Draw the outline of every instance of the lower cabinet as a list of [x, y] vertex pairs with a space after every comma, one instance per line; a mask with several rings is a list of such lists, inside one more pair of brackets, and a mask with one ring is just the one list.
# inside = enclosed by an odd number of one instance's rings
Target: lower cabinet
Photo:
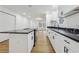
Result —
[[55, 51], [58, 53], [64, 53], [64, 37], [60, 34], [56, 33], [54, 34], [55, 38], [54, 37], [55, 42], [54, 40], [55, 44], [54, 43], [55, 46]]
[[51, 37], [51, 30], [49, 29], [47, 29], [47, 35], [50, 41]]
[[21, 53], [28, 52], [28, 41], [27, 34], [10, 34], [10, 39], [9, 48], [9, 52], [12, 53]]
[[31, 52], [32, 49], [34, 44], [34, 32], [32, 32], [28, 34], [28, 52]]
[[67, 53], [79, 53], [79, 43], [70, 39], [66, 37], [63, 38], [65, 38], [64, 41], [64, 52]]
[[52, 45], [55, 51], [55, 52], [60, 53], [64, 53], [64, 40], [63, 36], [59, 34], [54, 31], [53, 32], [50, 28], [48, 31], [49, 33], [48, 37], [49, 37], [50, 42]]
[[50, 28], [48, 31], [48, 35], [50, 42], [52, 45], [56, 53], [79, 53], [79, 43], [67, 37], [60, 34], [56, 32], [51, 30]]
[[55, 49], [55, 34], [54, 36], [55, 32], [53, 31], [51, 31], [51, 40], [50, 41], [54, 49]]
[[31, 32], [27, 34], [10, 34], [10, 39], [9, 48], [9, 52], [12, 53], [26, 53], [31, 52], [32, 49], [34, 44], [34, 32]]

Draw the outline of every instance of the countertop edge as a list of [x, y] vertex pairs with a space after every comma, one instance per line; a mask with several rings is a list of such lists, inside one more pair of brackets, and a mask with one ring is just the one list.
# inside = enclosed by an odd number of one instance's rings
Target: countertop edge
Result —
[[0, 32], [1, 33], [5, 33], [16, 34], [28, 34], [33, 31], [36, 31], [34, 29], [28, 32], [23, 33], [25, 32], [15, 32], [17, 31], [13, 32], [7, 32], [9, 31]]
[[[74, 38], [64, 34], [58, 31], [55, 31], [54, 29], [51, 31], [54, 31], [62, 35], [75, 41], [79, 43], [79, 40], [78, 40]], [[50, 27], [50, 29], [51, 29], [51, 28]]]

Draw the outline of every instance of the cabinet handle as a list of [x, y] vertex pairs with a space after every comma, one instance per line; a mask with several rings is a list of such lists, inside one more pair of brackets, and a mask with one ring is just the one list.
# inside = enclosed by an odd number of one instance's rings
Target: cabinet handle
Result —
[[68, 48], [64, 46], [64, 53], [68, 53]]
[[54, 39], [55, 39], [54, 35], [53, 38]]
[[71, 43], [66, 40], [63, 40], [67, 43], [69, 44]]
[[33, 36], [32, 35], [31, 40], [33, 40]]

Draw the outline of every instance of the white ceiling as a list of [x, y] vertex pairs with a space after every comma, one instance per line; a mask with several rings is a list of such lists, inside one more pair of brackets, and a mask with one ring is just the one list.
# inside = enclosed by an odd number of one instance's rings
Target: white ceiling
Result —
[[26, 13], [26, 15], [33, 17], [40, 17], [44, 16], [47, 12], [51, 11], [55, 11], [56, 9], [54, 6], [50, 5], [3, 5], [3, 7], [13, 10], [18, 13], [22, 14], [22, 15]]

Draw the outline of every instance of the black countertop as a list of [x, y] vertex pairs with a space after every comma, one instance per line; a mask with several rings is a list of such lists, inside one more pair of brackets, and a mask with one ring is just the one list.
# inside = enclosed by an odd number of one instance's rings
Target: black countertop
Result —
[[73, 34], [61, 29], [54, 28], [53, 26], [53, 28], [47, 27], [54, 31], [58, 33], [67, 37], [77, 42], [79, 42], [79, 34]]
[[6, 31], [0, 32], [1, 33], [6, 33], [17, 34], [27, 34], [35, 30], [36, 29], [27, 29], [29, 28], [25, 29], [17, 30]]

